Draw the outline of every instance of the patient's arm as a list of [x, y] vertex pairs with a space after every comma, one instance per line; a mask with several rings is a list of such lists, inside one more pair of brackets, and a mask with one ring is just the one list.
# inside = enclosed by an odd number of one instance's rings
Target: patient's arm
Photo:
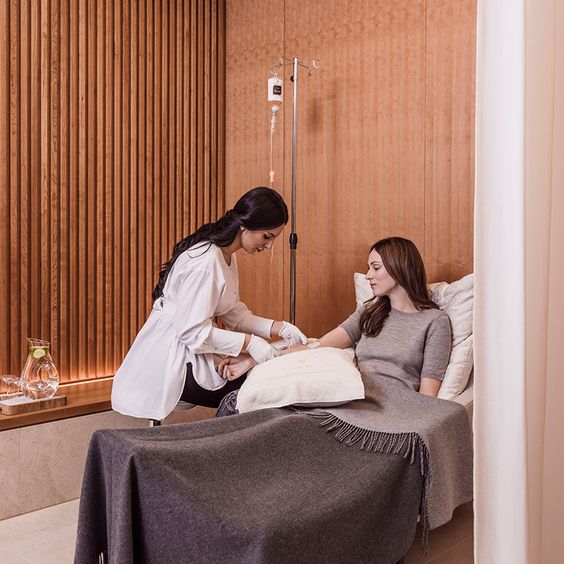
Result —
[[341, 327], [337, 327], [331, 331], [320, 338], [318, 346], [339, 348], [343, 349], [352, 346], [353, 342], [347, 332]]
[[308, 345], [293, 345], [285, 349], [281, 349], [279, 352], [280, 355], [306, 350], [317, 347], [331, 347], [344, 349], [353, 345], [353, 343], [350, 337], [346, 331], [340, 327], [337, 327], [322, 337], [317, 341]]
[[439, 380], [422, 376], [420, 385], [419, 392], [423, 394], [436, 397], [438, 393], [441, 383]]

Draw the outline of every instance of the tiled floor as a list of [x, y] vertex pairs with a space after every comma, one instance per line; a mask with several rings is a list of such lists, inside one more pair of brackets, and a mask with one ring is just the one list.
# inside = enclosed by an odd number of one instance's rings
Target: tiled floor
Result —
[[[78, 499], [58, 505], [1, 521], [0, 522], [0, 564], [64, 564], [73, 562], [74, 548], [78, 510]], [[429, 552], [426, 560], [420, 552], [417, 539], [405, 559], [405, 564], [473, 564], [472, 503], [459, 507], [450, 522], [444, 526], [430, 533]]]
[[78, 510], [78, 499], [1, 521], [0, 522], [0, 564], [64, 564], [73, 562]]

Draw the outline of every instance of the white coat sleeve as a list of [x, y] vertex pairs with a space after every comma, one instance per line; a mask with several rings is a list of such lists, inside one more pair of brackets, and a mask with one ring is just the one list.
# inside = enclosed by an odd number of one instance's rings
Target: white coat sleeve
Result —
[[223, 285], [217, 281], [211, 273], [206, 271], [193, 271], [186, 274], [177, 293], [176, 308], [174, 315], [173, 324], [178, 339], [195, 354], [216, 353], [237, 356], [243, 347], [245, 334], [221, 329], [213, 326], [213, 320], [223, 289]]
[[274, 321], [272, 319], [268, 319], [254, 315], [243, 302], [237, 301], [233, 308], [226, 314], [222, 316], [223, 321], [230, 327], [237, 331], [254, 334], [260, 337], [267, 339], [271, 338], [271, 328]]

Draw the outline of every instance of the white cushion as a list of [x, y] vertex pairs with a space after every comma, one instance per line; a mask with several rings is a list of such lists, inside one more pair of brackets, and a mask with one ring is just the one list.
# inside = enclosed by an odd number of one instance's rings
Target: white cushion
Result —
[[278, 357], [257, 366], [250, 371], [237, 396], [237, 408], [240, 413], [267, 408], [294, 405], [313, 407], [337, 405], [364, 398], [364, 388], [360, 374], [354, 363], [354, 353], [334, 348], [319, 348], [294, 353]]
[[[441, 399], [452, 399], [462, 393], [466, 387], [473, 367], [473, 309], [474, 275], [470, 274], [452, 283], [442, 282], [429, 285], [430, 297], [439, 307], [449, 315], [452, 328], [452, 349], [450, 359], [438, 395]], [[373, 295], [369, 284], [364, 274], [355, 273], [354, 278], [356, 302], [358, 308]]]
[[441, 282], [431, 294], [431, 299], [444, 311], [449, 315], [452, 329], [452, 347], [451, 356], [438, 394], [438, 398], [452, 399], [462, 393], [466, 387], [473, 367], [473, 311], [474, 275], [470, 274], [452, 283]]

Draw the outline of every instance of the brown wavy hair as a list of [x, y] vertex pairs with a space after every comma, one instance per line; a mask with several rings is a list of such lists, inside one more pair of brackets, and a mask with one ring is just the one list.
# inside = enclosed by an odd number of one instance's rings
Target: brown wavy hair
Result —
[[[416, 246], [412, 241], [399, 237], [390, 237], [378, 241], [371, 247], [371, 251], [376, 251], [381, 257], [383, 265], [388, 273], [407, 293], [409, 298], [418, 310], [439, 308], [428, 296], [426, 272], [422, 258]], [[390, 300], [388, 296], [381, 296], [366, 301], [366, 307], [363, 311], [360, 318], [360, 325], [363, 334], [369, 336], [378, 336], [391, 310]]]

